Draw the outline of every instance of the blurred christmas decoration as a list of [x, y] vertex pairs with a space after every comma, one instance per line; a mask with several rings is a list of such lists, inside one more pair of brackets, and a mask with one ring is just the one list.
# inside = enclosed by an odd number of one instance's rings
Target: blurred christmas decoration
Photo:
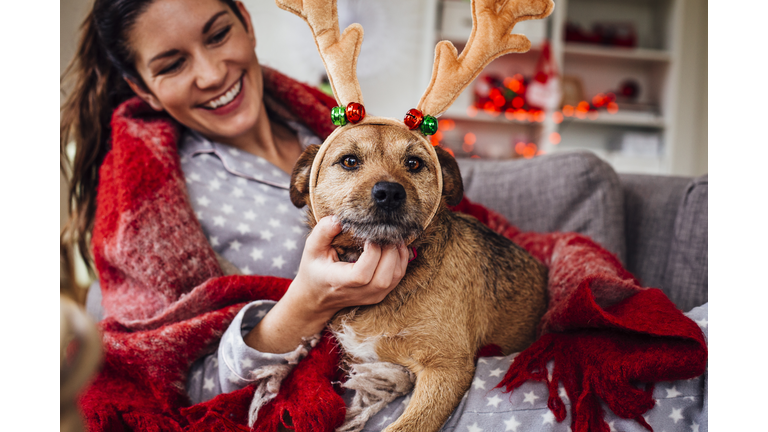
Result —
[[545, 41], [538, 61], [533, 79], [518, 73], [504, 77], [494, 74], [487, 74], [477, 79], [474, 89], [474, 102], [467, 112], [470, 117], [475, 116], [480, 110], [493, 116], [498, 116], [503, 113], [508, 120], [535, 122], [543, 122], [545, 118], [545, 110], [555, 109], [560, 99], [560, 86], [559, 75], [551, 53], [549, 42]]
[[534, 78], [527, 90], [526, 95], [526, 102], [533, 107], [546, 110], [550, 110], [556, 108], [561, 99], [561, 95], [559, 74], [553, 57], [551, 53], [551, 48], [549, 42], [545, 40], [542, 47], [542, 51], [537, 62]]
[[520, 74], [504, 77], [493, 74], [487, 74], [477, 79], [474, 89], [474, 103], [468, 110], [468, 115], [472, 117], [480, 110], [493, 116], [498, 116], [503, 113], [507, 119], [512, 120], [535, 122], [544, 122], [544, 112], [541, 108], [530, 106], [525, 97], [531, 80]]
[[638, 99], [640, 91], [640, 85], [636, 80], [632, 79], [625, 79], [620, 85], [619, 91], [618, 93], [624, 98], [631, 101], [635, 101]]
[[560, 106], [571, 105], [575, 105], [586, 98], [584, 93], [582, 80], [578, 77], [574, 76], [564, 76], [562, 80], [562, 98], [560, 102]]
[[570, 42], [596, 44], [608, 46], [633, 48], [637, 46], [637, 35], [634, 24], [629, 22], [596, 22], [592, 24], [592, 30], [583, 29], [579, 23], [569, 21], [566, 25], [565, 36], [565, 41]]

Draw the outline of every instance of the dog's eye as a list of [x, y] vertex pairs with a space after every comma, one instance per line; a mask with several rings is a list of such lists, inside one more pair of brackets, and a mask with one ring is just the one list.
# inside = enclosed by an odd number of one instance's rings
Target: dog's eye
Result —
[[354, 156], [348, 155], [342, 159], [342, 164], [344, 168], [348, 169], [352, 169], [356, 168], [360, 164], [359, 163], [358, 159]]
[[406, 163], [408, 168], [411, 172], [417, 172], [421, 170], [423, 166], [424, 165], [422, 160], [416, 157], [409, 157]]

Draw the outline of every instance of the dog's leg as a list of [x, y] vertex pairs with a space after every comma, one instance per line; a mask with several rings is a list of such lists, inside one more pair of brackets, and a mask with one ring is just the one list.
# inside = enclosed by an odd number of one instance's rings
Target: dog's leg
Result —
[[337, 432], [353, 432], [362, 430], [368, 420], [396, 398], [404, 395], [411, 391], [415, 377], [409, 370], [402, 366], [387, 362], [353, 364], [348, 379], [342, 386], [356, 391], [355, 397], [347, 410], [345, 423], [335, 431]]
[[426, 368], [417, 373], [415, 388], [410, 401], [405, 411], [398, 420], [387, 427], [384, 432], [437, 432], [449, 417], [452, 412], [459, 404], [464, 394], [470, 387], [474, 372], [474, 365], [470, 362], [467, 367], [459, 368]]

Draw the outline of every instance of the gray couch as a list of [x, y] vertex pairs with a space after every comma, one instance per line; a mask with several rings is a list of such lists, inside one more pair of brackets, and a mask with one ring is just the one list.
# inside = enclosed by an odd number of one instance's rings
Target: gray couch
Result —
[[459, 159], [467, 198], [499, 212], [520, 229], [539, 232], [574, 231], [588, 235], [617, 256], [629, 271], [637, 277], [643, 286], [659, 288], [684, 312], [707, 302], [708, 266], [708, 223], [707, 212], [708, 184], [707, 175], [697, 178], [618, 174], [605, 162], [589, 152], [572, 152], [548, 155], [530, 160], [489, 161], [474, 159]]

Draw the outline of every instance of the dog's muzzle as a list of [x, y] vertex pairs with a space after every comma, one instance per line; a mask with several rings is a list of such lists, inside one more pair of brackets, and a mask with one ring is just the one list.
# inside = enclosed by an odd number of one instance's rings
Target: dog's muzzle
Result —
[[371, 189], [371, 200], [364, 203], [353, 199], [340, 209], [337, 214], [344, 230], [350, 233], [356, 238], [363, 241], [369, 241], [380, 245], [404, 243], [417, 237], [423, 230], [420, 220], [421, 215], [416, 211], [406, 211], [407, 191], [401, 184], [395, 182], [379, 181]]

